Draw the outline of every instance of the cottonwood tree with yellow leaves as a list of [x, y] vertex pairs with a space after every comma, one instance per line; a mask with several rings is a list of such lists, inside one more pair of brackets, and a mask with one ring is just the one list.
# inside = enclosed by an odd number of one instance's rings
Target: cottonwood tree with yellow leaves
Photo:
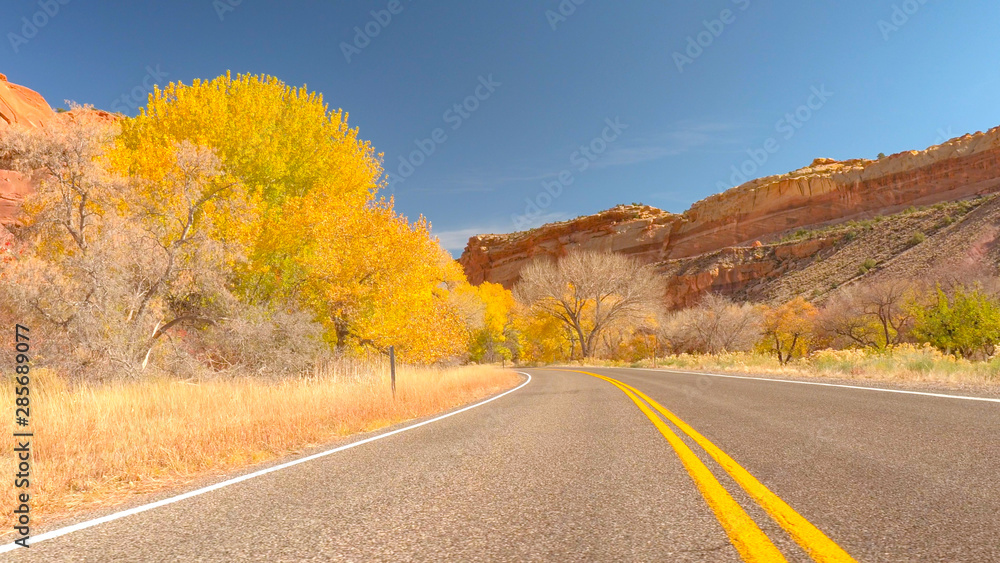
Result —
[[422, 217], [412, 224], [394, 211], [392, 200], [376, 198], [382, 179], [381, 158], [348, 126], [346, 113], [329, 110], [321, 96], [303, 88], [292, 88], [269, 76], [227, 75], [214, 80], [172, 84], [151, 94], [148, 107], [136, 118], [125, 123], [113, 160], [122, 172], [157, 182], [179, 143], [188, 142], [214, 150], [226, 179], [239, 185], [243, 210], [238, 217], [222, 206], [204, 210], [212, 219], [214, 239], [237, 245], [241, 251], [230, 256], [235, 292], [249, 304], [292, 303], [307, 308], [325, 328], [327, 342], [342, 352], [367, 346], [382, 350], [394, 344], [405, 361], [433, 362], [462, 353], [465, 346], [460, 316], [450, 303], [447, 295], [464, 280], [458, 268], [429, 234], [429, 225]]
[[135, 118], [111, 118], [82, 107], [40, 130], [5, 129], [6, 159], [19, 169], [45, 176], [38, 192], [26, 202], [28, 226], [20, 232], [20, 244], [30, 251], [3, 264], [0, 279], [5, 300], [23, 309], [18, 314], [48, 326], [47, 333], [68, 347], [55, 355], [75, 363], [64, 371], [96, 377], [143, 374], [150, 366], [177, 373], [179, 363], [272, 372], [304, 369], [321, 351], [320, 345], [344, 354], [395, 346], [402, 361], [426, 364], [465, 355], [468, 343], [465, 321], [452, 295], [467, 283], [459, 267], [431, 236], [429, 223], [422, 217], [413, 222], [395, 212], [392, 200], [377, 197], [382, 183], [381, 157], [348, 126], [345, 113], [328, 109], [319, 95], [265, 76], [226, 76], [214, 80], [172, 85], [152, 93], [148, 106]]
[[478, 286], [461, 285], [456, 292], [456, 299], [459, 300], [466, 317], [465, 323], [468, 329], [469, 349], [469, 357], [473, 362], [496, 362], [516, 360], [520, 355], [520, 344], [515, 326], [515, 312], [516, 302], [511, 292], [498, 283], [484, 282]]
[[763, 339], [760, 344], [761, 351], [775, 354], [781, 364], [788, 364], [794, 357], [806, 355], [814, 344], [816, 323], [818, 311], [813, 305], [800, 296], [788, 302], [775, 307], [762, 306], [762, 325]]

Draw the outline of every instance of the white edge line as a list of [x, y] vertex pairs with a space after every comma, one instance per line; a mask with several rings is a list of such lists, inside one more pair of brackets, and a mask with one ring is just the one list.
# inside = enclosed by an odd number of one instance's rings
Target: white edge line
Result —
[[1000, 398], [991, 398], [945, 394], [882, 388], [817, 382], [786, 379], [779, 379], [749, 376], [729, 375], [701, 372], [653, 368], [623, 368], [637, 370], [654, 371], [664, 373], [673, 373], [710, 376], [715, 377], [786, 383], [821, 386], [902, 394], [919, 395], [924, 396], [968, 400], [986, 402], [1000, 403]]
[[[532, 379], [530, 374], [523, 372], [516, 372], [527, 377], [526, 381], [514, 388], [483, 401], [431, 419], [315, 454], [244, 475], [176, 496], [73, 525], [30, 537], [27, 543], [30, 547], [37, 543], [147, 511], [207, 493], [218, 489], [323, 457], [436, 422], [494, 401], [518, 390], [529, 384]], [[0, 553], [5, 553], [21, 547], [19, 544], [11, 543], [0, 547]]]

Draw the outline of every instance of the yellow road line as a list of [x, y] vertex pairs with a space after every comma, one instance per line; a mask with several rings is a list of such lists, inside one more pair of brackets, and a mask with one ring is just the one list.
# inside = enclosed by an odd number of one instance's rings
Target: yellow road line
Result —
[[822, 563], [857, 563], [850, 555], [815, 526], [799, 514], [778, 496], [772, 492], [727, 454], [670, 411], [634, 387], [605, 376], [579, 371], [585, 374], [594, 376], [612, 383], [621, 389], [627, 389], [640, 397], [696, 442], [700, 446], [782, 527], [815, 561]]
[[609, 380], [634, 401], [672, 446], [699, 490], [721, 524], [730, 540], [746, 563], [786, 562], [785, 558], [753, 520], [731, 496], [707, 467], [677, 434], [631, 391], [612, 380]]

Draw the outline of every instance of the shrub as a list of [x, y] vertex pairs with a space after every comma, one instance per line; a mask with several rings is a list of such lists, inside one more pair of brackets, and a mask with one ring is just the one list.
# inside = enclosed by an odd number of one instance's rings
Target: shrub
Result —
[[921, 342], [925, 342], [948, 354], [953, 353], [960, 357], [969, 358], [978, 356], [987, 358], [993, 355], [996, 346], [1000, 341], [1000, 302], [976, 288], [970, 291], [959, 285], [954, 288], [951, 296], [947, 295], [940, 285], [936, 288], [936, 300], [927, 306], [914, 306], [914, 314], [915, 320], [913, 334]]
[[844, 289], [828, 300], [819, 318], [819, 324], [832, 341], [840, 346], [882, 349], [901, 343], [912, 325], [913, 315], [908, 303], [912, 300], [915, 290], [910, 283], [899, 280], [888, 280], [883, 282], [855, 285]]
[[926, 236], [921, 232], [917, 232], [912, 235], [909, 241], [909, 245], [914, 246], [922, 243], [926, 240]]
[[814, 306], [801, 297], [797, 297], [793, 300], [775, 308], [763, 307], [763, 339], [758, 346], [762, 351], [774, 353], [781, 364], [786, 364], [796, 356], [803, 356], [812, 348], [815, 341], [815, 320], [818, 312]]
[[876, 267], [877, 261], [873, 259], [866, 259], [859, 267], [859, 274], [863, 275]]
[[727, 352], [750, 351], [761, 338], [761, 314], [758, 309], [748, 303], [738, 304], [724, 297], [709, 294], [695, 307], [673, 313], [667, 317], [661, 328], [661, 335], [671, 344], [671, 348], [676, 352], [707, 353], [717, 354]]

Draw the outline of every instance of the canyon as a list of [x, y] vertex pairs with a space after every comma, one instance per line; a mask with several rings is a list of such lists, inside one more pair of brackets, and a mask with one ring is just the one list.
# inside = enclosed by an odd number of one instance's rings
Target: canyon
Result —
[[749, 298], [765, 299], [778, 297], [761, 288], [761, 282], [776, 280], [820, 258], [837, 252], [839, 239], [821, 238], [793, 241], [781, 241], [799, 230], [820, 230], [841, 224], [897, 215], [908, 209], [983, 198], [1000, 190], [1000, 127], [984, 132], [965, 135], [921, 151], [909, 151], [874, 160], [858, 159], [844, 161], [817, 159], [808, 166], [792, 172], [753, 180], [695, 203], [680, 215], [641, 205], [623, 205], [599, 213], [512, 234], [488, 234], [473, 236], [459, 259], [471, 283], [495, 282], [511, 288], [518, 280], [520, 269], [533, 260], [563, 255], [573, 249], [622, 252], [654, 265], [667, 277], [669, 306], [687, 306], [709, 291]]

